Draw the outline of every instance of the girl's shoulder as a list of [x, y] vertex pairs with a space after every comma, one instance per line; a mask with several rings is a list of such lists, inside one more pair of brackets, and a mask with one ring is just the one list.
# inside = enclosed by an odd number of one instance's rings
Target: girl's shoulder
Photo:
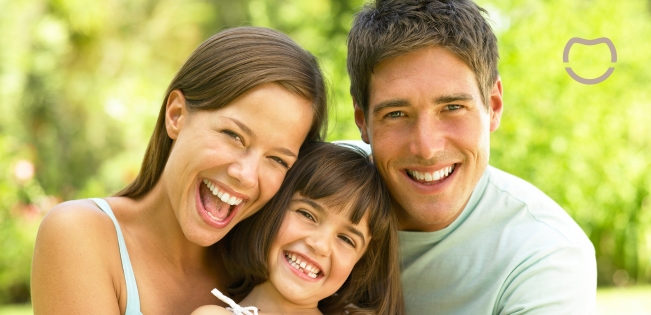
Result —
[[191, 315], [232, 315], [234, 314], [230, 311], [220, 306], [214, 305], [206, 305], [201, 307], [200, 307], [194, 311]]

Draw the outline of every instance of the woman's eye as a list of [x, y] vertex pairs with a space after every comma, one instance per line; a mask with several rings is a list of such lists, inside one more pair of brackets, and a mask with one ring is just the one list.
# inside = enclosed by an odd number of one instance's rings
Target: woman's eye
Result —
[[287, 162], [286, 162], [282, 159], [278, 157], [274, 156], [270, 158], [271, 159], [282, 166], [287, 169], [289, 169], [289, 166]]
[[339, 238], [343, 240], [344, 242], [348, 243], [351, 247], [356, 248], [355, 242], [349, 237], [344, 235], [340, 235]]
[[397, 118], [405, 116], [404, 112], [400, 111], [392, 111], [394, 112], [389, 112], [386, 116], [390, 118]]
[[230, 130], [223, 130], [222, 133], [223, 133], [237, 141], [243, 143], [243, 140], [241, 136], [234, 132]]
[[314, 222], [316, 222], [316, 218], [309, 212], [306, 210], [301, 209], [297, 210], [297, 212], [305, 217], [310, 220]]

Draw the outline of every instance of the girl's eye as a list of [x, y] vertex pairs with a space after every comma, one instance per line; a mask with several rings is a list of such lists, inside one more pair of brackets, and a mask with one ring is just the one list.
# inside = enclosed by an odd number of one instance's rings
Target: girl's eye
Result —
[[306, 210], [302, 209], [298, 209], [297, 212], [305, 217], [310, 220], [314, 222], [316, 222], [316, 218], [309, 212]]
[[349, 244], [352, 248], [356, 248], [355, 242], [352, 239], [345, 235], [339, 235], [339, 238], [343, 240], [345, 242]]
[[287, 162], [286, 162], [282, 159], [278, 157], [274, 156], [272, 156], [271, 159], [282, 166], [287, 169], [289, 169], [289, 166]]
[[387, 115], [386, 113], [386, 117], [393, 118], [397, 118], [405, 116], [404, 112], [400, 111], [395, 111], [391, 112], [390, 111]]
[[236, 133], [230, 130], [224, 130], [221, 132], [239, 142], [244, 143], [242, 137]]

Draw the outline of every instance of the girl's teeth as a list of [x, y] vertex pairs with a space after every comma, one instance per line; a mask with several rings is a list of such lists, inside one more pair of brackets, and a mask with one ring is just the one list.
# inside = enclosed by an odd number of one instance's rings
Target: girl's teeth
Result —
[[311, 278], [316, 278], [320, 270], [314, 266], [311, 265], [305, 262], [300, 260], [296, 255], [292, 253], [293, 254], [286, 253], [285, 257], [292, 266], [297, 269], [301, 271], [307, 275]]

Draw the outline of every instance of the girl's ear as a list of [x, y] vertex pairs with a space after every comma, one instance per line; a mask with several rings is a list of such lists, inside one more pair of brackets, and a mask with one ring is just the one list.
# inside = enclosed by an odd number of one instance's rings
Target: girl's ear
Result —
[[186, 106], [186, 101], [182, 91], [175, 89], [169, 95], [167, 100], [165, 116], [165, 124], [168, 136], [173, 140], [176, 140], [187, 119], [188, 114]]

